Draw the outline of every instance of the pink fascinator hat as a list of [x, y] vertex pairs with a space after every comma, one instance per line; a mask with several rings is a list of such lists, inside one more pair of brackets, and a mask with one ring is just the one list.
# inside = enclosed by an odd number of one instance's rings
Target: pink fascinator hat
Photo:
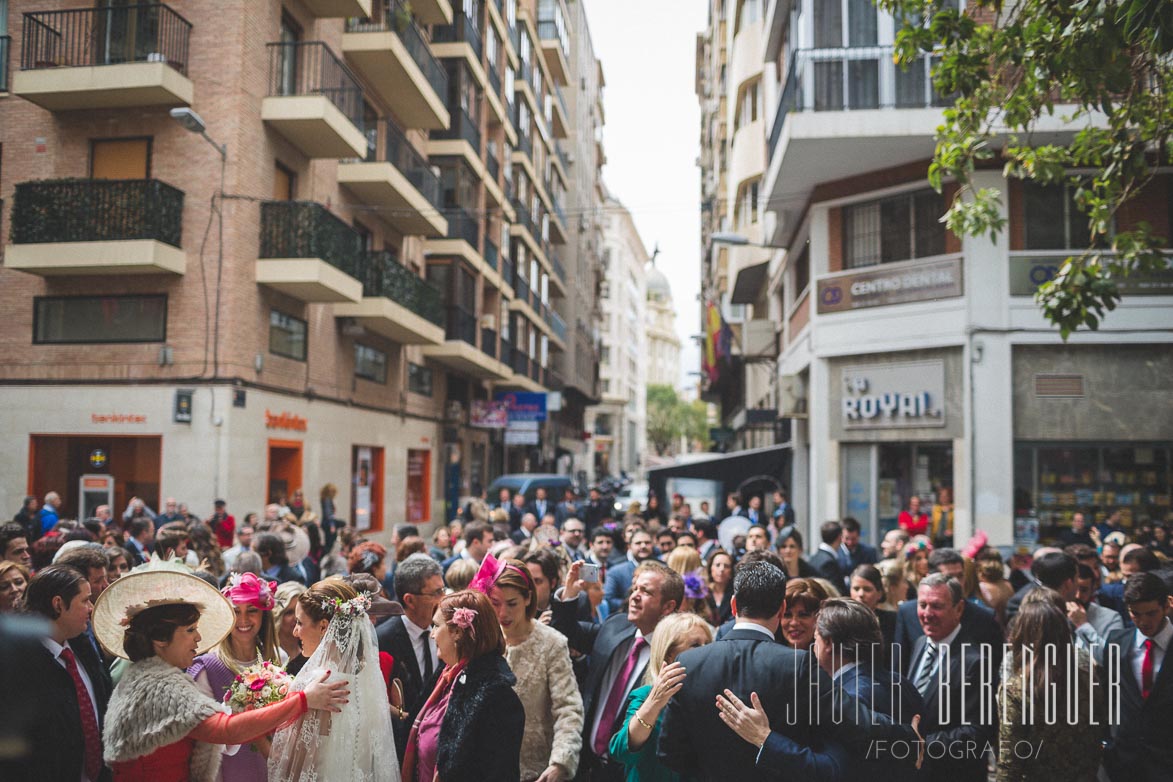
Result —
[[498, 560], [491, 554], [486, 554], [477, 573], [469, 584], [469, 588], [480, 592], [488, 596], [497, 580], [506, 569], [507, 563], [503, 560]]
[[234, 574], [230, 579], [229, 584], [220, 592], [234, 605], [251, 605], [268, 612], [274, 608], [277, 583], [264, 581], [251, 572], [246, 572], [241, 574]]

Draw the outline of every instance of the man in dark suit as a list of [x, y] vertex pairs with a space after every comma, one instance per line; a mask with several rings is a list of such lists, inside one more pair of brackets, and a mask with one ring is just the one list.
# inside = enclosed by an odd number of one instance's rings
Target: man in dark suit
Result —
[[970, 632], [962, 622], [962, 615], [970, 610], [957, 580], [940, 573], [932, 573], [921, 580], [918, 590], [917, 612], [924, 634], [914, 643], [909, 677], [924, 700], [922, 732], [926, 742], [925, 772], [928, 779], [955, 782], [987, 782], [987, 750], [992, 747], [996, 754], [997, 712], [994, 699], [999, 671], [999, 662], [982, 663], [993, 651]]
[[864, 564], [876, 564], [878, 560], [878, 553], [874, 547], [861, 542], [860, 538], [861, 532], [861, 526], [856, 518], [848, 516], [843, 519], [843, 534], [842, 545], [846, 550], [849, 562], [848, 578], [855, 568]]
[[577, 621], [578, 596], [584, 585], [579, 576], [581, 561], [572, 565], [567, 576], [567, 585], [552, 601], [552, 626], [566, 635], [571, 650], [590, 655], [588, 670], [582, 687], [584, 727], [579, 779], [613, 782], [624, 779], [623, 765], [610, 760], [607, 747], [627, 696], [640, 683], [649, 658], [652, 635], [661, 619], [676, 611], [684, 596], [683, 578], [658, 561], [646, 560], [635, 570], [627, 614], [613, 614], [600, 624]]
[[1041, 585], [1059, 592], [1068, 601], [1074, 601], [1078, 590], [1077, 578], [1078, 564], [1073, 556], [1054, 549], [1036, 552], [1032, 561], [1030, 571], [1032, 580], [1021, 588], [1009, 599], [1006, 609], [1006, 617], [1008, 623], [1014, 619], [1025, 596], [1036, 589]]
[[403, 689], [403, 719], [393, 719], [393, 730], [399, 757], [404, 755], [410, 730], [416, 716], [430, 694], [444, 665], [438, 658], [436, 645], [430, 634], [432, 618], [444, 594], [444, 584], [440, 566], [429, 555], [418, 553], [408, 557], [398, 565], [395, 574], [395, 588], [404, 609], [403, 616], [394, 616], [377, 627], [379, 650], [393, 656], [392, 678], [399, 681]]
[[579, 517], [578, 504], [576, 500], [576, 496], [573, 488], [567, 487], [564, 492], [564, 499], [555, 506], [555, 517], [557, 525], [560, 529], [568, 518], [575, 518]]
[[535, 495], [534, 499], [527, 508], [527, 512], [532, 513], [540, 521], [548, 512], [553, 512], [554, 508], [553, 504], [547, 499], [547, 493], [545, 488], [540, 487], [535, 490]]
[[1173, 765], [1173, 660], [1170, 656], [1173, 628], [1168, 616], [1173, 607], [1166, 584], [1157, 574], [1142, 572], [1130, 576], [1125, 583], [1124, 600], [1135, 627], [1115, 631], [1109, 637], [1109, 655], [1119, 655], [1120, 703], [1120, 723], [1113, 726], [1113, 736], [1104, 758], [1104, 766], [1113, 782], [1152, 782], [1169, 779]]
[[610, 612], [614, 613], [620, 611], [630, 589], [635, 571], [640, 563], [652, 557], [654, 552], [652, 535], [640, 526], [631, 533], [626, 560], [609, 568], [604, 586], [604, 596]]
[[69, 565], [52, 565], [42, 569], [30, 582], [25, 597], [27, 611], [48, 620], [48, 631], [35, 655], [26, 661], [25, 675], [34, 683], [38, 697], [31, 707], [39, 711], [27, 763], [29, 780], [106, 782], [112, 777], [102, 758], [101, 728], [111, 691], [110, 681], [90, 644], [83, 636], [92, 613], [91, 588], [84, 574]]
[[[754, 562], [738, 568], [734, 583], [733, 607], [738, 621], [722, 641], [682, 652], [676, 659], [688, 672], [681, 688], [669, 702], [664, 714], [657, 754], [663, 764], [682, 775], [703, 780], [747, 780], [767, 778], [781, 772], [799, 778], [842, 778], [848, 753], [867, 750], [854, 740], [850, 749], [845, 741], [864, 737], [858, 725], [847, 720], [835, 727], [831, 684], [809, 653], [778, 644], [774, 638], [785, 608], [785, 574], [770, 562]], [[770, 730], [760, 745], [752, 743], [729, 723], [730, 700], [714, 708], [715, 697], [729, 691], [739, 701], [750, 702], [766, 716]]]
[[138, 518], [131, 521], [127, 528], [127, 538], [124, 545], [131, 569], [145, 563], [149, 557], [149, 551], [154, 535], [154, 527], [152, 522], [145, 518]]
[[818, 573], [820, 577], [825, 578], [838, 588], [843, 588], [846, 584], [850, 563], [847, 552], [842, 546], [843, 534], [843, 526], [837, 521], [827, 521], [820, 528], [821, 543], [815, 553], [811, 556], [809, 563]]
[[774, 526], [778, 529], [789, 526], [793, 527], [796, 523], [796, 517], [795, 512], [788, 500], [788, 495], [786, 491], [780, 489], [773, 492], [774, 509], [773, 514], [773, 520]]

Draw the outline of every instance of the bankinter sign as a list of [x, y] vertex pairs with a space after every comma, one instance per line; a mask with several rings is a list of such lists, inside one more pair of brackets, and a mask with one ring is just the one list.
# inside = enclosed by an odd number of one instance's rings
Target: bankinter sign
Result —
[[819, 314], [897, 304], [963, 296], [963, 267], [960, 257], [944, 260], [913, 264], [902, 264], [893, 268], [880, 267], [851, 274], [841, 274], [819, 279], [817, 293]]

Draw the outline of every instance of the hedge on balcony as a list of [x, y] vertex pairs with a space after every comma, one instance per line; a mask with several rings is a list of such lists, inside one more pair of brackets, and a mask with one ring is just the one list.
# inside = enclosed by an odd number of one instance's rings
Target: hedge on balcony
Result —
[[361, 238], [357, 233], [322, 205], [315, 202], [274, 201], [261, 204], [261, 233], [259, 258], [318, 258], [358, 279], [362, 277], [362, 266], [365, 259], [361, 252]]
[[134, 180], [62, 179], [17, 183], [12, 214], [12, 241], [17, 244], [136, 240], [152, 239], [181, 248], [184, 193], [168, 184], [152, 179]]

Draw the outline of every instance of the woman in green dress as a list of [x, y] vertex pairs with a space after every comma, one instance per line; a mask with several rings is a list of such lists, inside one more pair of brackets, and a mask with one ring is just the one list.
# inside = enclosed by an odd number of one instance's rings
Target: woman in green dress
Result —
[[609, 751], [613, 760], [624, 764], [626, 782], [679, 782], [683, 777], [664, 766], [656, 756], [662, 713], [669, 701], [682, 687], [687, 672], [674, 660], [681, 652], [710, 643], [713, 639], [711, 626], [699, 615], [691, 613], [677, 613], [667, 617], [658, 624], [652, 638], [644, 685], [633, 690], [626, 701], [624, 724], [610, 740]]

